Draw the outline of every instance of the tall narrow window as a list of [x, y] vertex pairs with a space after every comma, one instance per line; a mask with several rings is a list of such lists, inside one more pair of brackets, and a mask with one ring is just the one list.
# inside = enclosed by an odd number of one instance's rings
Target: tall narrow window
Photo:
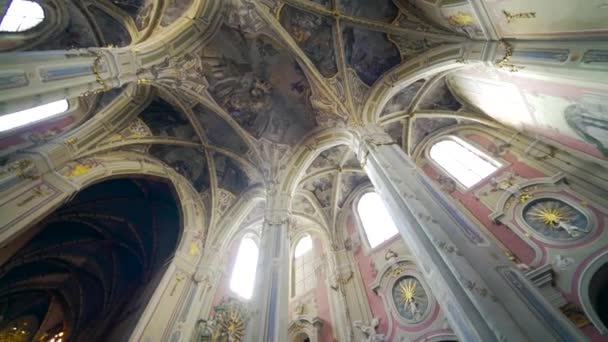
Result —
[[0, 32], [22, 32], [37, 26], [44, 18], [44, 12], [41, 6], [35, 2], [26, 0], [12, 0], [10, 5], [0, 23]]
[[380, 197], [376, 192], [368, 192], [363, 195], [358, 202], [357, 207], [357, 211], [364, 229], [366, 236], [371, 248], [373, 248], [388, 240], [398, 233], [397, 229], [384, 203]]
[[500, 163], [478, 149], [462, 140], [455, 137], [450, 138], [437, 142], [431, 147], [429, 152], [430, 158], [434, 161], [449, 174], [465, 187], [471, 187], [497, 170], [501, 165]]
[[306, 235], [299, 240], [294, 250], [293, 271], [293, 289], [292, 293], [294, 296], [303, 294], [316, 286], [316, 280], [314, 272], [314, 260], [313, 243], [310, 236]]
[[39, 106], [13, 113], [0, 116], [0, 132], [5, 131], [49, 118], [67, 111], [69, 107], [68, 100], [60, 100]]
[[245, 299], [250, 299], [253, 293], [254, 288], [257, 265], [259, 250], [255, 241], [250, 237], [244, 237], [239, 246], [236, 259], [231, 276], [230, 289]]

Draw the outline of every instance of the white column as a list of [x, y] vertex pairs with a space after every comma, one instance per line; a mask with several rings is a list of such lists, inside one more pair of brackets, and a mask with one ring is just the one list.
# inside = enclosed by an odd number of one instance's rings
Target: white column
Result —
[[269, 196], [261, 235], [260, 252], [256, 278], [256, 284], [254, 292], [255, 310], [253, 318], [249, 324], [253, 324], [251, 341], [280, 342], [287, 341], [287, 330], [289, 322], [288, 313], [289, 289], [289, 213], [287, 209], [289, 204], [289, 196], [284, 194], [278, 195], [271, 192]]
[[413, 161], [378, 127], [358, 127], [353, 129], [359, 138], [357, 152], [368, 176], [385, 202], [406, 244], [416, 259], [420, 268], [455, 332], [462, 341], [581, 341], [585, 338], [566, 318], [549, 304], [532, 284], [527, 280], [486, 236], [447, 198], [437, 188], [416, 166]]
[[10, 113], [55, 101], [106, 91], [137, 80], [137, 60], [132, 50], [128, 48], [92, 48], [88, 49], [44, 51], [0, 53], [0, 64], [2, 68], [0, 72], [0, 115]]

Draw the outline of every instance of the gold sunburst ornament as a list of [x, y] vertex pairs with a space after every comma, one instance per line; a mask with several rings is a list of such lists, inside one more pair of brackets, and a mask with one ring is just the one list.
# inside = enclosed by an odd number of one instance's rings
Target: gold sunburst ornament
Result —
[[400, 300], [402, 304], [407, 305], [413, 302], [415, 297], [417, 284], [416, 283], [413, 279], [408, 279], [404, 280], [399, 283], [400, 293]]
[[240, 313], [238, 310], [232, 310], [221, 314], [220, 320], [220, 328], [222, 332], [222, 335], [225, 335], [229, 341], [241, 341], [243, 337], [244, 333], [244, 323]]
[[560, 222], [568, 222], [572, 218], [573, 214], [569, 208], [565, 207], [558, 207], [557, 203], [550, 202], [548, 203], [543, 203], [532, 209], [529, 215], [531, 219], [541, 222], [551, 228], [556, 229], [558, 228]]

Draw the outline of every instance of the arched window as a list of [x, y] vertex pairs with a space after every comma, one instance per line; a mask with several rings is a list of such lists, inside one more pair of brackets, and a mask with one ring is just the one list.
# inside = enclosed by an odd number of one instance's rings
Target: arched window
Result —
[[230, 289], [245, 299], [250, 299], [253, 293], [254, 288], [257, 265], [259, 250], [257, 244], [250, 236], [246, 236], [242, 240], [239, 246], [235, 263], [232, 272], [230, 284]]
[[294, 250], [293, 271], [293, 288], [292, 292], [293, 296], [300, 295], [315, 287], [316, 287], [316, 280], [314, 270], [314, 260], [313, 243], [310, 236], [306, 235], [299, 240]]
[[0, 32], [20, 32], [25, 31], [34, 27], [44, 20], [44, 12], [41, 6], [35, 2], [26, 0], [12, 0], [0, 24]]
[[462, 185], [467, 188], [471, 187], [497, 170], [502, 165], [497, 161], [473, 146], [458, 138], [454, 137], [450, 137], [436, 143], [431, 147], [429, 152], [430, 158], [434, 161], [444, 170]]
[[67, 100], [60, 100], [39, 106], [13, 113], [0, 116], [0, 132], [6, 131], [15, 128], [46, 119], [65, 112], [69, 109], [69, 104]]
[[380, 197], [376, 192], [366, 192], [359, 200], [357, 206], [357, 211], [371, 249], [396, 235], [398, 231], [384, 203]]

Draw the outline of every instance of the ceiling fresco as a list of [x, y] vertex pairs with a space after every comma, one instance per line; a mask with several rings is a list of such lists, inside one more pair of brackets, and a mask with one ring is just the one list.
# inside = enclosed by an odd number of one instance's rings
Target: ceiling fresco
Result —
[[168, 26], [174, 22], [175, 20], [184, 15], [185, 12], [189, 9], [193, 2], [193, 0], [169, 0], [165, 1], [166, 5], [160, 22], [161, 26]]
[[409, 3], [415, 6], [418, 11], [422, 13], [426, 19], [437, 26], [469, 37], [473, 39], [486, 39], [486, 35], [478, 18], [469, 0], [455, 0], [439, 1], [417, 0], [409, 0]]
[[155, 2], [154, 0], [111, 0], [112, 4], [113, 4], [119, 8], [132, 18], [136, 26], [140, 30], [142, 30], [148, 26], [151, 20], [152, 12]]
[[340, 0], [339, 3], [340, 8], [346, 15], [357, 17], [362, 17], [371, 20], [389, 23], [395, 19], [398, 13], [398, 9], [395, 5], [392, 0], [378, 0], [374, 1], [362, 0]]
[[411, 150], [413, 151], [424, 138], [428, 136], [441, 129], [459, 124], [457, 120], [452, 118], [418, 118], [413, 122], [411, 141]]
[[404, 88], [392, 97], [386, 105], [381, 113], [381, 117], [383, 116], [401, 111], [407, 111], [411, 104], [413, 100], [416, 96], [422, 87], [425, 83], [425, 80], [419, 80]]
[[394, 44], [389, 41], [385, 33], [370, 31], [354, 27], [346, 27], [343, 31], [345, 50], [345, 54], [348, 65], [354, 69], [361, 80], [366, 84], [370, 86], [383, 75], [387, 71], [401, 62], [400, 52]]
[[308, 132], [316, 126], [312, 108], [309, 102], [310, 87], [304, 74], [294, 59], [283, 49], [266, 37], [247, 38], [238, 31], [224, 27], [218, 33], [208, 48], [203, 50], [201, 58], [204, 64], [210, 92], [216, 101], [229, 113], [232, 118], [255, 138], [265, 138], [271, 141], [284, 144], [295, 144]]
[[86, 9], [91, 13], [98, 28], [102, 33], [105, 47], [109, 45], [118, 47], [127, 46], [131, 43], [131, 36], [123, 24], [97, 6], [90, 6]]
[[234, 194], [241, 194], [249, 185], [249, 178], [246, 173], [242, 170], [236, 162], [226, 156], [216, 153], [214, 156], [214, 162], [216, 171], [218, 186], [227, 190]]
[[59, 50], [66, 49], [83, 48], [99, 46], [100, 43], [94, 33], [96, 30], [93, 29], [89, 20], [77, 6], [68, 2], [66, 5], [69, 20], [65, 30], [58, 35], [55, 39], [50, 39], [33, 47], [32, 50]]
[[448, 87], [445, 76], [434, 83], [427, 91], [418, 104], [418, 110], [433, 110], [456, 111], [461, 109], [462, 105], [454, 96]]
[[140, 117], [144, 122], [148, 126], [155, 136], [164, 137], [172, 137], [187, 141], [198, 141], [198, 138], [190, 122], [186, 116], [172, 105], [166, 101], [159, 97], [156, 97], [147, 108], [142, 111]]
[[245, 154], [249, 148], [232, 127], [223, 119], [201, 104], [197, 104], [192, 110], [195, 116], [203, 127], [207, 139], [213, 145], [227, 149], [238, 154]]
[[206, 159], [200, 149], [188, 147], [183, 147], [163, 145], [154, 145], [149, 150], [150, 154], [163, 161], [177, 172], [189, 180], [198, 192], [203, 192], [208, 189], [210, 185], [209, 172]]
[[334, 47], [332, 28], [332, 23], [328, 18], [303, 11], [285, 4], [281, 12], [280, 17], [281, 23], [315, 65], [324, 77], [331, 77], [337, 73], [337, 68]]

